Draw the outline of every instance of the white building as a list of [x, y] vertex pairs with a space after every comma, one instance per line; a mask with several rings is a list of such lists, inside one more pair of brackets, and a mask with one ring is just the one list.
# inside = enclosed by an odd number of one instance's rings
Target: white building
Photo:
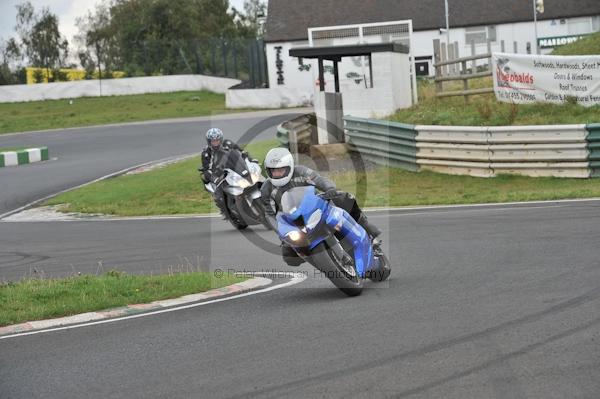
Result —
[[[433, 39], [440, 39], [444, 44], [447, 40], [444, 0], [269, 0], [265, 39], [266, 43], [269, 83], [271, 88], [306, 90], [316, 84], [317, 68], [315, 62], [305, 62], [300, 66], [298, 59], [289, 56], [289, 49], [309, 45], [308, 29], [318, 27], [412, 20], [412, 53], [416, 61], [417, 75], [432, 75]], [[487, 40], [492, 41], [492, 51], [501, 51], [502, 41], [506, 52], [535, 52], [535, 32], [532, 0], [448, 0], [449, 6], [450, 43], [458, 42], [460, 56], [471, 55], [471, 42], [475, 41], [477, 54], [487, 51]], [[538, 36], [542, 53], [550, 52], [553, 44], [578, 36], [600, 31], [600, 0], [544, 0], [544, 12], [538, 15]], [[362, 59], [349, 59], [340, 66], [342, 91], [349, 90], [354, 86], [369, 84], [368, 67]], [[377, 36], [377, 41], [404, 39], [406, 35], [392, 33]], [[332, 45], [344, 43], [343, 32], [336, 39], [325, 40], [323, 44]], [[327, 91], [333, 91], [333, 74], [327, 74]]]

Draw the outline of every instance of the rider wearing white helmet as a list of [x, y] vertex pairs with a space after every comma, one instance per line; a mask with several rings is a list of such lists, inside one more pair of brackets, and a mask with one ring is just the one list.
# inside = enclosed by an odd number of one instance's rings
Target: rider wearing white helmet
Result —
[[[365, 230], [373, 239], [379, 236], [381, 232], [376, 226], [370, 223], [351, 194], [341, 191], [337, 191], [335, 183], [307, 167], [295, 164], [292, 154], [286, 148], [273, 148], [267, 154], [264, 163], [268, 177], [261, 189], [262, 199], [267, 215], [274, 216], [280, 206], [281, 198], [286, 191], [295, 187], [311, 185], [324, 193], [322, 197], [332, 201], [334, 205], [347, 211]], [[302, 263], [302, 261], [291, 248], [283, 244], [282, 249], [284, 259], [289, 264], [294, 266]], [[377, 248], [380, 242], [375, 239], [374, 243]]]

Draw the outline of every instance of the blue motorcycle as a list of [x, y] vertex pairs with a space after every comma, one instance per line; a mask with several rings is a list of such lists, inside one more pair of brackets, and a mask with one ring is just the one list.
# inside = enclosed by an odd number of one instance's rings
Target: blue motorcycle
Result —
[[277, 215], [277, 230], [280, 239], [292, 247], [298, 255], [316, 268], [332, 281], [341, 291], [350, 296], [356, 296], [361, 294], [365, 277], [375, 281], [383, 281], [390, 275], [389, 259], [380, 251], [374, 253], [371, 239], [362, 227], [344, 210], [317, 195], [313, 186], [293, 188], [285, 192], [281, 199], [281, 208]]

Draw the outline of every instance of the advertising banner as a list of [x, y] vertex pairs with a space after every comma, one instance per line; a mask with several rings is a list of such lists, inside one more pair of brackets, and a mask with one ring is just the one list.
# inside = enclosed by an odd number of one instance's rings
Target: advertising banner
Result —
[[492, 60], [494, 89], [496, 97], [499, 101], [521, 104], [540, 102], [562, 103], [571, 98], [575, 99], [581, 106], [592, 106], [600, 104], [600, 55], [594, 56], [554, 56], [493, 53]]

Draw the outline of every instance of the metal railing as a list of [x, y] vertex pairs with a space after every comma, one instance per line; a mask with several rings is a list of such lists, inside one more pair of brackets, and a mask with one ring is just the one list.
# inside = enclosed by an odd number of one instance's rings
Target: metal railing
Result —
[[350, 117], [344, 117], [349, 147], [374, 163], [416, 171], [425, 169], [448, 174], [458, 174], [485, 177], [491, 177], [501, 174], [517, 174], [531, 176], [546, 176], [580, 178], [600, 176], [600, 125], [513, 126], [499, 127], [464, 127], [409, 125], [394, 122]]
[[352, 117], [344, 117], [347, 141], [351, 150], [358, 152], [364, 157], [372, 162], [382, 165], [398, 167], [406, 170], [417, 171], [418, 167], [416, 162], [417, 150], [415, 141], [417, 133], [413, 125], [384, 121]]
[[588, 133], [587, 139], [589, 154], [589, 161], [591, 172], [591, 177], [600, 177], [600, 123], [586, 125]]

